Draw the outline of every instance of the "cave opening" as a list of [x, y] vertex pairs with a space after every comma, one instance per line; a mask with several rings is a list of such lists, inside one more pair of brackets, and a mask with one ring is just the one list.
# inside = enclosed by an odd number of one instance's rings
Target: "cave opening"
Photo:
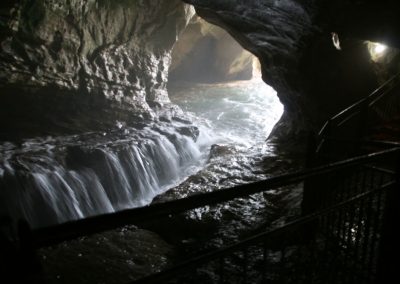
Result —
[[[124, 0], [70, 1], [39, 0], [35, 1], [5, 1], [1, 8], [0, 81], [2, 92], [0, 111], [0, 235], [6, 256], [1, 258], [3, 277], [30, 278], [17, 283], [125, 283], [168, 268], [178, 262], [216, 252], [221, 256], [221, 248], [232, 249], [232, 244], [288, 224], [295, 224], [300, 230], [286, 230], [289, 236], [275, 235], [271, 243], [263, 238], [263, 248], [249, 247], [210, 263], [209, 267], [198, 267], [187, 281], [175, 280], [180, 283], [235, 283], [250, 275], [248, 282], [256, 283], [261, 275], [274, 282], [294, 283], [344, 278], [352, 282], [379, 271], [378, 259], [371, 258], [382, 236], [370, 233], [381, 223], [379, 205], [384, 203], [382, 198], [396, 200], [380, 190], [377, 200], [361, 188], [389, 181], [385, 175], [396, 176], [392, 168], [383, 168], [384, 164], [364, 164], [349, 172], [341, 170], [316, 177], [314, 198], [318, 198], [322, 187], [328, 199], [342, 202], [342, 197], [352, 198], [355, 203], [344, 203], [345, 211], [330, 212], [321, 224], [333, 238], [334, 246], [323, 244], [320, 233], [315, 240], [308, 241], [309, 226], [297, 226], [304, 216], [300, 203], [305, 182], [308, 188], [311, 179], [285, 187], [266, 189], [262, 192], [216, 205], [211, 204], [181, 213], [162, 213], [147, 224], [129, 219], [128, 226], [108, 221], [110, 231], [92, 235], [87, 222], [96, 221], [101, 232], [110, 216], [126, 216], [124, 210], [140, 207], [139, 212], [153, 202], [173, 200], [173, 210], [179, 209], [180, 199], [189, 196], [205, 200], [208, 192], [217, 197], [220, 189], [230, 187], [235, 191], [276, 175], [281, 176], [304, 168], [304, 161], [296, 155], [309, 131], [313, 132], [330, 117], [366, 95], [399, 69], [399, 52], [389, 46], [394, 43], [399, 47], [396, 10], [390, 5], [370, 5], [369, 1], [312, 1], [292, 0], [276, 1], [172, 0], [130, 1]], [[359, 120], [381, 118], [385, 122], [370, 137], [387, 141], [398, 139], [399, 95], [376, 104], [377, 112]], [[67, 228], [67, 240], [71, 239], [70, 221], [77, 221], [83, 237], [41, 249], [30, 247], [43, 233], [45, 243], [47, 226], [65, 223], [57, 228]], [[258, 59], [245, 51], [223, 30], [195, 17], [182, 34], [195, 9], [204, 18], [221, 26], [261, 59], [264, 80], [275, 87], [279, 95], [262, 81]], [[325, 138], [335, 138], [328, 148], [337, 148], [346, 135], [330, 133]], [[391, 237], [384, 247], [396, 248], [396, 235], [387, 230]], [[359, 264], [369, 272], [358, 271], [357, 259], [367, 256], [370, 260]], [[383, 31], [388, 28], [393, 41], [387, 41]], [[339, 234], [345, 235], [350, 242], [342, 243]], [[274, 126], [273, 141], [266, 140]], [[47, 229], [49, 241], [57, 236]], [[283, 110], [279, 100], [285, 104], [285, 116], [280, 119]], [[323, 249], [323, 257], [319, 259], [318, 248]], [[366, 40], [378, 40], [388, 46]], [[29, 281], [44, 277], [46, 281]], [[355, 272], [350, 277], [346, 270]]]
[[[209, 23], [195, 15], [179, 37], [172, 50], [167, 87], [169, 97], [172, 103], [179, 106], [199, 131], [196, 143], [202, 154], [202, 166], [184, 181], [156, 199], [167, 200], [185, 197], [191, 194], [231, 187], [237, 185], [256, 181], [266, 177], [269, 173], [265, 164], [265, 160], [272, 156], [276, 156], [275, 144], [267, 140], [271, 132], [283, 113], [283, 106], [280, 101], [275, 90], [264, 82], [261, 77], [261, 68], [258, 58], [246, 50], [225, 30]], [[265, 206], [264, 199], [260, 198], [257, 202], [260, 206]], [[196, 217], [202, 218], [203, 212]]]
[[171, 101], [193, 116], [200, 128], [208, 135], [207, 139], [211, 139], [213, 144], [234, 146], [248, 149], [260, 143], [264, 144], [283, 112], [283, 106], [280, 101], [275, 90], [264, 82], [261, 77], [261, 68], [258, 58], [246, 50], [223, 29], [207, 22], [198, 16], [194, 16], [189, 24], [180, 36], [172, 51], [171, 62], [169, 72], [168, 91]]
[[[199, 185], [198, 189], [227, 187], [260, 179], [266, 171], [253, 166], [269, 149], [265, 141], [283, 111], [275, 91], [261, 80], [260, 68], [255, 57], [245, 50], [223, 30], [196, 17], [180, 36], [175, 25], [186, 23], [186, 10], [178, 8], [176, 18], [172, 17], [167, 30], [156, 29], [149, 39], [141, 32], [139, 44], [134, 37], [117, 48], [105, 37], [101, 43], [89, 33], [85, 42], [97, 42], [102, 48], [96, 50], [88, 43], [87, 56], [89, 60], [79, 67], [76, 59], [64, 62], [70, 53], [73, 58], [79, 53], [68, 45], [54, 49], [53, 39], [61, 35], [56, 27], [45, 49], [34, 46], [35, 57], [48, 59], [40, 68], [50, 73], [56, 70], [55, 65], [63, 64], [72, 70], [81, 70], [74, 79], [68, 80], [70, 74], [57, 74], [70, 83], [58, 86], [49, 82], [41, 72], [34, 73], [29, 82], [37, 84], [24, 93], [18, 84], [10, 83], [10, 102], [1, 106], [7, 112], [2, 112], [3, 122], [8, 125], [0, 131], [3, 139], [0, 149], [0, 180], [5, 186], [1, 209], [4, 214], [24, 218], [35, 228], [146, 205], [152, 202], [153, 198], [176, 186], [186, 189], [177, 197], [183, 197], [190, 193], [187, 189]], [[175, 111], [166, 96], [167, 68], [171, 62], [168, 87], [171, 100], [185, 111]], [[63, 34], [64, 42], [75, 39], [73, 29]], [[186, 179], [193, 180], [200, 176], [201, 184], [180, 183]], [[19, 49], [13, 50], [11, 46], [2, 53], [19, 54]], [[177, 39], [171, 60], [169, 55], [173, 42]], [[20, 106], [18, 102], [27, 96], [31, 99]], [[43, 18], [43, 30], [52, 18]], [[113, 24], [123, 30], [125, 26], [120, 23]], [[94, 8], [92, 17], [97, 20], [97, 12]], [[49, 15], [57, 15], [58, 11], [50, 10]], [[171, 26], [177, 34], [168, 33]], [[17, 76], [18, 82], [27, 81]], [[9, 73], [14, 68], [10, 62]], [[132, 8], [133, 16], [138, 11]], [[58, 57], [52, 57], [57, 50]]]

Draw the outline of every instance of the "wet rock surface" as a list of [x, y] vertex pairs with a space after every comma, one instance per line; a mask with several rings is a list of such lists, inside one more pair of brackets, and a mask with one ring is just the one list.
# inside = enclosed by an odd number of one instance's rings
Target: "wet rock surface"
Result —
[[[147, 151], [150, 157], [159, 148], [156, 140], [137, 135], [150, 123], [163, 124], [181, 123], [178, 134], [192, 142], [200, 137], [180, 109], [169, 104], [166, 86], [171, 50], [178, 36], [191, 17], [193, 11], [178, 0], [128, 1], [41, 0], [37, 1], [5, 1], [1, 8], [0, 85], [2, 92], [0, 96], [0, 140], [14, 140], [0, 145], [0, 178], [2, 210], [15, 203], [19, 211], [29, 210], [29, 201], [35, 193], [40, 206], [44, 199], [69, 200], [68, 206], [41, 206], [31, 218], [52, 223], [79, 218], [92, 213], [112, 212], [114, 208], [108, 201], [116, 202], [116, 209], [126, 208], [122, 201], [130, 200], [129, 186], [136, 182], [137, 175], [130, 171], [131, 167], [153, 172], [156, 168], [177, 169], [168, 162], [181, 160], [179, 154], [173, 159], [162, 154], [162, 166], [142, 159], [138, 150]], [[395, 1], [385, 1], [375, 9], [376, 1], [228, 0], [184, 0], [196, 6], [199, 16], [226, 29], [239, 43], [260, 58], [264, 80], [276, 89], [286, 110], [273, 135], [291, 148], [302, 147], [293, 137], [301, 136], [305, 131], [318, 129], [323, 120], [374, 87], [376, 78], [362, 43], [343, 38], [341, 51], [335, 50], [331, 41], [331, 32], [339, 32], [340, 36], [379, 40], [385, 40], [385, 25], [397, 27]], [[131, 275], [130, 269], [139, 276], [156, 271], [167, 261], [187, 257], [205, 249], [214, 249], [258, 231], [276, 225], [299, 209], [301, 184], [234, 201], [218, 206], [201, 208], [145, 226], [162, 237], [134, 228], [118, 230], [90, 239], [82, 239], [42, 253], [52, 281], [58, 282], [62, 275], [74, 284], [79, 279], [93, 283], [120, 281], [116, 274]], [[174, 190], [158, 198], [162, 201], [253, 181], [300, 167], [280, 152], [266, 158], [261, 156], [261, 149], [254, 149], [259, 155], [242, 155], [240, 148], [219, 145], [213, 147], [207, 167], [193, 175]], [[75, 136], [56, 136], [85, 132], [87, 145], [76, 146]], [[174, 143], [178, 133], [158, 128], [157, 133]], [[108, 191], [113, 180], [106, 180], [106, 173], [112, 173], [122, 191]], [[104, 198], [88, 202], [85, 194], [93, 193], [95, 187]], [[105, 273], [86, 275], [86, 268], [93, 265]], [[143, 174], [147, 190], [156, 184], [155, 179]], [[80, 196], [71, 194], [66, 179], [75, 184]], [[29, 189], [34, 182], [40, 186], [42, 195]], [[96, 248], [97, 242], [110, 249], [106, 252]], [[348, 66], [355, 76], [346, 76]], [[139, 159], [127, 159], [134, 152]], [[52, 190], [51, 184], [57, 184], [59, 191]], [[152, 262], [161, 263], [160, 267], [151, 267]], [[172, 153], [171, 148], [164, 149], [163, 153]], [[394, 27], [390, 34], [399, 35]], [[395, 40], [388, 38], [389, 43], [396, 44]], [[103, 257], [110, 261], [101, 263]], [[82, 203], [86, 210], [79, 210]], [[333, 88], [325, 93], [327, 86]], [[108, 136], [110, 128], [113, 138]]]
[[170, 1], [79, 1], [55, 1], [41, 0], [8, 3], [2, 7], [2, 15], [8, 15], [1, 22], [2, 35], [0, 49], [0, 86], [2, 90], [1, 99], [1, 137], [21, 136], [30, 137], [43, 134], [78, 133], [89, 130], [108, 129], [115, 120], [138, 121], [156, 116], [155, 105], [161, 106], [169, 103], [166, 88], [166, 84], [171, 50], [179, 34], [193, 14], [192, 9], [178, 0]]
[[[112, 132], [91, 132], [80, 135], [58, 136], [24, 140], [20, 143], [5, 142], [0, 144], [0, 215], [11, 216], [16, 220], [22, 218], [28, 221], [32, 227], [41, 227], [129, 208], [146, 205], [157, 195], [184, 179], [204, 163], [204, 159], [195, 140], [196, 127], [180, 122], [169, 123], [160, 121], [156, 123], [150, 122], [141, 128], [126, 127], [122, 125]], [[190, 129], [193, 133], [185, 131], [177, 132], [176, 129], [186, 129]]]
[[219, 27], [211, 24], [198, 17], [193, 17], [190, 23], [181, 35], [174, 47], [171, 57], [171, 63], [169, 77], [169, 81], [204, 83], [210, 83], [240, 80], [250, 80], [253, 76], [253, 57], [249, 52], [245, 50], [225, 31]]
[[[269, 190], [259, 194], [255, 194], [247, 198], [239, 198], [213, 206], [208, 206], [192, 210], [178, 216], [169, 217], [161, 222], [156, 222], [145, 227], [158, 233], [184, 251], [183, 255], [189, 253], [195, 255], [197, 251], [203, 251], [218, 248], [239, 240], [257, 231], [272, 228], [274, 224], [278, 225], [288, 218], [299, 213], [302, 190], [302, 184], [296, 184], [291, 186]], [[244, 156], [238, 149], [232, 148], [228, 152], [224, 151], [214, 155], [209, 161], [204, 169], [191, 176], [178, 186], [157, 197], [153, 202], [158, 203], [182, 198], [192, 195], [215, 191], [221, 189], [252, 182], [293, 171], [302, 170], [304, 161], [302, 157], [294, 156], [290, 153], [278, 152], [271, 144], [269, 149], [258, 149], [261, 154]], [[169, 231], [168, 228], [175, 228]]]
[[[288, 187], [280, 188], [253, 195], [249, 198], [241, 198], [215, 206], [208, 206], [200, 208], [181, 214], [170, 216], [142, 224], [139, 228], [132, 226], [64, 243], [50, 248], [43, 249], [38, 253], [49, 283], [123, 283], [161, 270], [204, 252], [220, 248], [241, 240], [251, 235], [283, 224], [292, 216], [299, 214], [300, 206], [301, 184]], [[164, 202], [171, 199], [182, 198], [190, 194], [196, 194], [204, 191], [204, 182], [208, 185], [207, 190], [218, 190], [218, 188], [259, 179], [261, 173], [269, 172], [271, 176], [301, 169], [302, 165], [298, 157], [292, 157], [283, 152], [278, 155], [270, 155], [264, 158], [256, 157], [248, 158], [245, 162], [252, 164], [253, 170], [247, 172], [248, 180], [243, 181], [243, 172], [233, 171], [231, 162], [218, 166], [221, 172], [226, 172], [233, 181], [218, 182], [209, 177], [215, 175], [215, 165], [210, 166], [190, 178], [179, 186], [158, 197], [155, 202]], [[215, 267], [211, 266], [189, 276], [190, 282], [197, 283], [215, 283]], [[239, 269], [236, 263], [229, 263], [228, 269]], [[183, 283], [187, 283], [188, 279], [184, 278]]]
[[258, 57], [260, 61], [264, 80], [276, 90], [281, 101], [285, 106], [285, 113], [281, 121], [279, 136], [283, 137], [289, 133], [296, 134], [308, 128], [311, 106], [304, 96], [300, 96], [301, 85], [297, 71], [299, 66], [302, 53], [307, 46], [308, 39], [315, 33], [315, 28], [312, 18], [312, 14], [298, 1], [238, 1], [234, 4], [229, 1], [214, 1], [190, 0], [186, 2], [194, 5], [198, 14], [209, 22], [220, 26], [228, 31], [240, 44]]
[[172, 262], [175, 254], [173, 246], [171, 246], [154, 233], [131, 226], [116, 230], [63, 243], [57, 246], [39, 250], [39, 257], [44, 269], [45, 278], [48, 283], [79, 283], [86, 284], [93, 283], [114, 284], [126, 283], [147, 275], [147, 274], [159, 272]]
[[[242, 46], [250, 51], [260, 59], [264, 81], [274, 88], [285, 107], [285, 112], [273, 133], [280, 143], [288, 143], [287, 148], [293, 147], [291, 141], [305, 137], [308, 131], [317, 131], [328, 118], [337, 113], [345, 106], [365, 96], [378, 86], [382, 73], [376, 70], [379, 66], [371, 61], [367, 46], [363, 44], [363, 40], [379, 41], [398, 47], [399, 30], [396, 2], [389, 0], [378, 5], [373, 1], [313, 1], [291, 0], [266, 0], [234, 1], [218, 0], [214, 1], [202, 0], [184, 0], [195, 6], [197, 14], [206, 20], [227, 30]], [[340, 51], [334, 48], [331, 32], [337, 32], [344, 47]]]

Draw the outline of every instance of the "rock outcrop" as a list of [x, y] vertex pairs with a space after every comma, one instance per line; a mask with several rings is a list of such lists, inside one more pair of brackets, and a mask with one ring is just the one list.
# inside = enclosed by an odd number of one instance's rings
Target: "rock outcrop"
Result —
[[306, 128], [308, 115], [312, 113], [311, 105], [307, 103], [307, 99], [300, 97], [299, 92], [301, 85], [298, 74], [298, 68], [302, 53], [307, 45], [309, 39], [314, 33], [316, 28], [312, 21], [312, 14], [308, 11], [297, 1], [234, 1], [218, 1], [184, 0], [188, 3], [194, 5], [198, 14], [209, 22], [220, 26], [229, 32], [240, 44], [258, 57], [261, 63], [263, 79], [277, 91], [280, 99], [285, 107], [285, 111], [280, 130], [286, 133], [296, 133]]
[[180, 81], [206, 83], [212, 83], [239, 80], [248, 80], [252, 78], [253, 74], [253, 55], [244, 49], [225, 31], [217, 26], [210, 24], [198, 17], [194, 17], [180, 37], [174, 47], [172, 54], [172, 60], [169, 75], [169, 81]]
[[[371, 60], [365, 40], [380, 40], [395, 45], [399, 36], [396, 14], [395, 3], [389, 0], [378, 4], [374, 1], [314, 1], [292, 0], [239, 0], [235, 1], [217, 0], [213, 1], [203, 0], [183, 0], [195, 6], [197, 13], [206, 20], [227, 30], [240, 44], [258, 57], [261, 63], [263, 79], [276, 90], [281, 101], [285, 107], [285, 112], [272, 135], [282, 138], [281, 141], [291, 141], [290, 136], [298, 137], [310, 130], [318, 130], [326, 119], [359, 98], [366, 95], [378, 86], [379, 75], [376, 71], [375, 63]], [[337, 50], [332, 41], [332, 32], [338, 32], [342, 45], [342, 50]]]
[[98, 1], [66, 0], [55, 1], [49, 0], [8, 2], [2, 7], [0, 65], [1, 109], [0, 126], [4, 135], [14, 132], [37, 134], [53, 133], [58, 131], [75, 132], [111, 127], [117, 119], [128, 121], [146, 116], [152, 118], [157, 107], [169, 103], [166, 87], [171, 50], [178, 36], [193, 15], [193, 9], [179, 0], [127, 1], [121, 0], [117, 1], [105, 0]]

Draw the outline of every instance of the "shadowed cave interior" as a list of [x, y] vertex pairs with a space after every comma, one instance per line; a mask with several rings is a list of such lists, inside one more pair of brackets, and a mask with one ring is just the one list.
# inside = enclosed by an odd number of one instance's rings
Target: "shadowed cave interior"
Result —
[[[124, 226], [113, 225], [111, 221], [96, 224], [108, 229], [100, 233], [89, 225], [78, 225], [84, 234], [64, 231], [67, 241], [53, 241], [54, 245], [41, 245], [59, 236], [44, 233], [75, 220], [96, 220], [89, 217], [128, 211], [133, 208], [162, 204], [198, 195], [238, 188], [316, 166], [328, 166], [336, 161], [390, 149], [396, 153], [399, 141], [399, 100], [396, 77], [399, 71], [399, 35], [396, 2], [388, 0], [377, 7], [375, 1], [308, 1], [295, 0], [225, 1], [181, 0], [121, 1], [55, 1], [3, 1], [0, 10], [1, 41], [0, 58], [0, 161], [1, 271], [8, 283], [128, 283], [164, 270], [178, 263], [286, 225], [309, 213], [319, 212], [318, 202], [341, 201], [396, 176], [395, 154], [383, 161], [369, 162], [346, 172], [338, 170], [312, 180], [307, 179], [217, 204], [202, 206], [179, 213], [158, 215], [152, 219], [145, 216], [145, 221], [126, 221]], [[270, 240], [268, 248], [241, 251], [199, 267], [192, 273], [179, 275], [170, 283], [265, 283], [266, 279], [274, 283], [364, 283], [360, 279], [379, 282], [396, 270], [396, 262], [380, 261], [396, 252], [395, 234], [383, 224], [389, 224], [387, 212], [390, 193], [355, 203], [354, 210], [318, 219], [320, 231], [293, 230], [293, 235]], [[356, 109], [370, 93], [369, 105], [352, 114], [335, 133], [333, 116]], [[341, 254], [332, 265], [338, 274], [317, 263], [331, 264], [330, 252], [338, 255], [339, 250], [325, 239], [345, 249], [355, 247], [350, 257], [344, 253], [343, 268], [339, 265]], [[321, 201], [317, 189], [328, 185], [332, 188]], [[351, 188], [346, 194], [334, 191], [334, 186]], [[392, 252], [381, 244], [388, 234]], [[346, 269], [355, 271], [358, 276], [348, 276]], [[359, 239], [366, 251], [357, 247]], [[265, 270], [261, 257], [269, 265]]]

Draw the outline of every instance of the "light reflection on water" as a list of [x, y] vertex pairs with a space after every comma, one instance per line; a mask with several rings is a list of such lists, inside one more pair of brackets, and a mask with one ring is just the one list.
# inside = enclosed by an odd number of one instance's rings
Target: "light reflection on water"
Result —
[[184, 110], [192, 113], [199, 118], [198, 123], [208, 126], [216, 143], [225, 143], [248, 148], [253, 146], [258, 143], [263, 142], [269, 135], [273, 127], [277, 123], [283, 112], [283, 107], [278, 98], [274, 89], [260, 80], [251, 80], [249, 81], [240, 81], [223, 84], [200, 84], [193, 86], [172, 86], [169, 90], [170, 96], [172, 101], [177, 104]]
[[[205, 167], [159, 199], [167, 200], [185, 197], [192, 194], [230, 187], [240, 184], [252, 182], [265, 178], [269, 175], [265, 170], [265, 157], [275, 157], [274, 148], [265, 141], [274, 126], [280, 118], [283, 112], [283, 107], [278, 98], [275, 91], [259, 79], [248, 81], [240, 81], [223, 84], [206, 84], [170, 86], [169, 92], [172, 102], [179, 105], [184, 111], [192, 113], [194, 119], [201, 131], [206, 132], [210, 144], [213, 144]], [[259, 220], [253, 222], [248, 219], [239, 221], [244, 212], [249, 212], [248, 216], [257, 213], [260, 208], [266, 208], [267, 203], [261, 195], [260, 196], [244, 200], [235, 200], [223, 207], [217, 206], [211, 210], [207, 207], [191, 211], [191, 218], [199, 220], [205, 219], [226, 220], [222, 215], [236, 216], [237, 223], [257, 223]], [[225, 231], [232, 233], [230, 228]]]
[[[255, 165], [265, 154], [260, 150], [275, 123], [280, 119], [283, 109], [273, 89], [259, 81], [245, 81], [226, 84], [212, 85], [180, 86], [170, 90], [171, 100], [185, 111], [192, 113], [195, 122], [201, 131], [197, 142], [203, 149], [212, 144], [223, 145], [216, 148], [218, 154], [211, 154], [205, 167], [169, 193], [174, 198], [181, 198], [197, 191], [207, 191], [236, 184], [248, 182], [265, 177]], [[74, 283], [73, 276], [82, 272], [76, 267], [86, 267], [87, 263], [94, 267], [107, 267], [86, 283], [98, 283], [96, 277], [107, 283], [117, 283], [126, 282], [125, 277], [131, 280], [160, 268], [173, 259], [171, 246], [148, 231], [131, 228], [122, 231], [115, 231], [93, 238], [79, 240], [55, 251], [44, 250], [40, 253], [46, 261], [45, 266], [52, 283], [59, 282], [60, 276]], [[157, 232], [163, 237], [170, 235], [173, 245], [179, 246], [179, 251], [194, 251], [209, 247], [220, 246], [226, 241], [232, 241], [242, 232], [266, 222], [266, 216], [273, 215], [268, 195], [258, 194], [245, 199], [239, 199], [213, 207], [208, 206], [191, 211], [186, 215], [180, 215], [156, 224]], [[202, 244], [201, 237], [207, 238], [207, 244]], [[104, 263], [98, 263], [92, 259], [102, 259]], [[59, 266], [58, 259], [62, 259]], [[197, 228], [189, 231], [188, 228]]]

